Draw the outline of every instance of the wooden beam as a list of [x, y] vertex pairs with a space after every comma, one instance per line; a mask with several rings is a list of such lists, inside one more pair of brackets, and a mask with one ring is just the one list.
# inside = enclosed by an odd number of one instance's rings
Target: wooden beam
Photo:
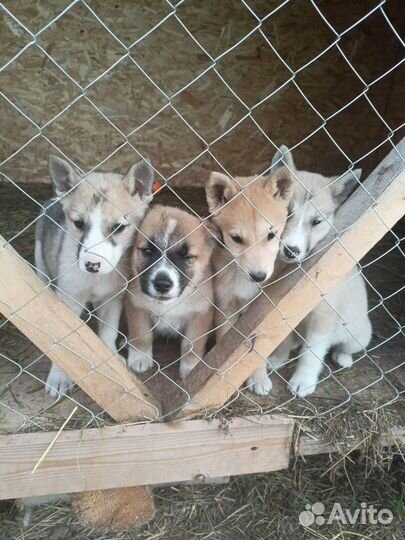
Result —
[[213, 409], [224, 404], [273, 350], [281, 343], [292, 329], [319, 303], [323, 295], [339, 284], [355, 265], [394, 225], [405, 213], [405, 139], [389, 154], [341, 208], [337, 214], [335, 224], [338, 235], [330, 235], [311, 258], [284, 278], [266, 288], [261, 296], [249, 307], [236, 324], [236, 329], [231, 329], [197, 366], [188, 377], [186, 388], [192, 399], [185, 402], [184, 392], [173, 399], [173, 411], [184, 405], [178, 416], [192, 415], [206, 409]]
[[291, 439], [294, 421], [281, 415], [273, 416], [234, 418], [228, 422], [219, 420], [212, 421], [198, 420], [159, 424], [104, 427], [106, 428], [63, 432], [33, 475], [32, 470], [56, 434], [47, 432], [0, 436], [0, 499], [12, 498], [120, 487], [174, 482], [223, 476], [272, 471], [287, 467], [290, 454]]
[[[365, 434], [363, 436], [351, 435], [340, 441], [332, 442], [325, 441], [312, 436], [304, 435], [300, 437], [297, 445], [296, 454], [302, 456], [325, 454], [334, 453], [340, 451], [347, 453], [356, 449], [360, 449], [363, 443], [368, 442], [364, 440]], [[383, 447], [395, 447], [402, 446], [405, 441], [405, 427], [393, 426], [388, 433], [381, 433], [377, 437], [373, 433], [373, 445]]]
[[0, 236], [0, 281], [0, 312], [7, 318], [47, 356], [64, 370], [69, 376], [74, 381], [117, 422], [132, 421], [139, 419], [155, 419], [159, 417], [159, 403], [149, 390], [110, 350], [89, 327], [62, 302], [51, 289], [42, 282], [23, 258]]
[[[110, 350], [89, 327], [62, 302], [37, 276], [24, 259], [0, 236], [0, 288], [0, 312], [7, 318], [45, 354], [58, 365], [99, 405], [117, 422], [135, 421], [141, 419], [158, 419], [160, 414], [160, 405], [158, 401], [146, 387]], [[126, 522], [131, 522], [133, 526], [152, 519], [155, 514], [153, 496], [150, 489], [134, 487], [128, 490], [121, 491], [81, 494], [79, 503], [90, 510], [88, 520], [98, 516], [96, 507], [91, 513], [92, 503], [97, 499], [99, 508], [104, 508], [103, 516], [104, 523], [98, 518], [93, 524], [108, 526], [113, 522], [115, 509], [132, 500], [132, 504], [126, 516]], [[66, 482], [60, 482], [60, 489], [65, 492], [70, 490]], [[37, 476], [33, 475], [30, 480], [31, 484], [35, 484]], [[108, 487], [101, 482], [100, 488]], [[116, 504], [103, 504], [104, 501]]]

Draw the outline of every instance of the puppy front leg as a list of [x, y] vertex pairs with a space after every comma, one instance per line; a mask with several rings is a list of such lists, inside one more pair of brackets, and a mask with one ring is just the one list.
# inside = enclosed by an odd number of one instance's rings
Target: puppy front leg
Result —
[[80, 289], [80, 284], [73, 278], [69, 272], [62, 274], [57, 280], [56, 294], [63, 302], [69, 306], [71, 310], [79, 316], [86, 307], [86, 304], [88, 300], [86, 292]]
[[216, 327], [217, 329], [216, 334], [217, 338], [217, 342], [222, 339], [227, 332], [235, 325], [238, 319], [238, 315], [231, 317], [226, 318], [220, 314], [216, 319]]
[[215, 313], [215, 317], [216, 339], [217, 343], [221, 340], [226, 333], [235, 325], [240, 315], [240, 311], [241, 306], [239, 302], [235, 300], [233, 300], [228, 303], [224, 304], [218, 303], [218, 307]]
[[[308, 345], [304, 345], [304, 352], [298, 362], [298, 366], [289, 382], [289, 386], [292, 393], [296, 394], [300, 397], [305, 397], [315, 392], [319, 377], [323, 367], [325, 357], [330, 347], [331, 343], [329, 335], [312, 334], [305, 337]], [[311, 346], [312, 342], [315, 345]]]
[[123, 299], [123, 295], [121, 294], [109, 300], [96, 309], [96, 314], [98, 317], [98, 322], [99, 336], [102, 340], [112, 351], [115, 355], [117, 353], [116, 342], [119, 326], [120, 318], [122, 310]]
[[181, 379], [185, 379], [192, 370], [204, 355], [209, 332], [212, 330], [213, 324], [213, 314], [210, 308], [206, 313], [196, 316], [191, 319], [184, 332], [185, 336], [182, 341], [181, 346], [181, 353], [182, 357], [180, 361], [180, 366], [179, 371]]
[[270, 378], [267, 372], [267, 361], [263, 360], [260, 366], [253, 373], [248, 379], [246, 384], [251, 391], [258, 395], [265, 396], [271, 392], [272, 388], [272, 383]]
[[46, 381], [45, 390], [52, 398], [57, 398], [61, 394], [68, 394], [70, 390], [74, 383], [66, 373], [56, 364], [52, 362], [50, 370]]
[[[66, 373], [56, 364], [52, 363], [46, 382], [45, 390], [52, 398], [56, 398], [61, 394], [67, 394], [74, 384], [74, 383]], [[68, 305], [73, 312], [80, 316], [83, 309], [84, 302], [76, 301], [67, 293], [66, 294], [57, 288], [56, 294], [64, 303]]]
[[267, 359], [267, 361], [263, 361], [262, 365], [254, 371], [247, 381], [247, 386], [256, 394], [264, 396], [269, 394], [272, 389], [272, 383], [269, 375], [266, 370], [269, 368], [276, 370], [282, 366], [288, 361], [289, 355], [293, 345], [293, 338], [291, 333], [275, 350]]
[[58, 289], [57, 291], [56, 289], [56, 294], [76, 315], [80, 316], [85, 306], [86, 301], [85, 300], [81, 301], [80, 299], [75, 299], [68, 293], [66, 293]]
[[128, 296], [125, 300], [125, 310], [128, 328], [128, 355], [127, 364], [129, 368], [136, 372], [141, 373], [146, 371], [153, 367], [154, 362], [152, 354], [153, 340], [153, 333], [150, 316], [146, 311], [136, 306], [132, 302]]
[[283, 366], [287, 363], [290, 353], [293, 348], [295, 343], [295, 339], [293, 335], [294, 331], [292, 331], [285, 339], [273, 352], [267, 359], [268, 366], [272, 369], [276, 370]]

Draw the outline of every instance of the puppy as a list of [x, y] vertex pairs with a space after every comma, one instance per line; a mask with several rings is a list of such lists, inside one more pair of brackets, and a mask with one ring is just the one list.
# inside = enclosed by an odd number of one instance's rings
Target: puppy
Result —
[[[287, 211], [292, 193], [293, 178], [287, 167], [281, 167], [275, 172], [263, 177], [250, 177], [246, 178], [236, 177], [236, 182], [224, 174], [216, 172], [212, 173], [206, 186], [207, 203], [214, 223], [222, 233], [222, 245], [214, 249], [213, 260], [215, 275], [215, 303], [221, 312], [216, 321], [218, 341], [236, 321], [241, 313], [262, 291], [262, 286], [272, 275], [280, 244], [280, 239], [287, 217]], [[265, 395], [271, 390], [271, 383], [266, 371], [266, 361], [249, 379], [248, 383], [256, 394]]]
[[134, 278], [130, 280], [125, 304], [128, 324], [128, 337], [130, 342], [127, 366], [137, 372], [143, 372], [151, 368], [154, 362], [152, 349], [154, 332], [178, 336], [181, 340], [180, 376], [184, 379], [204, 355], [208, 335], [213, 325], [213, 296], [212, 273], [210, 261], [213, 245], [213, 240], [210, 234], [196, 217], [180, 209], [157, 205], [149, 211], [141, 225], [131, 257], [132, 274]]
[[[318, 306], [311, 312], [269, 358], [269, 364], [275, 369], [287, 362], [291, 350], [300, 345], [304, 347], [296, 370], [289, 382], [290, 390], [302, 398], [315, 392], [326, 354], [332, 349], [332, 358], [340, 367], [350, 367], [353, 362], [352, 355], [365, 349], [370, 342], [372, 330], [368, 314], [367, 292], [364, 280], [357, 266], [349, 273], [344, 282], [328, 293]], [[296, 170], [292, 156], [287, 147], [282, 146], [273, 159], [276, 168], [283, 160], [299, 179], [294, 184], [294, 192], [290, 205], [290, 216], [282, 235], [282, 246], [280, 250], [280, 258], [286, 263], [301, 262], [308, 256], [333, 228], [335, 212], [357, 186], [361, 173], [361, 169], [356, 169], [339, 177], [328, 178], [318, 174]]]
[[[87, 303], [91, 302], [99, 319], [99, 336], [116, 354], [116, 342], [123, 297], [120, 293], [125, 289], [125, 278], [121, 269], [123, 257], [133, 240], [136, 227], [144, 216], [152, 195], [153, 169], [148, 162], [141, 160], [134, 164], [125, 176], [114, 173], [92, 172], [84, 180], [77, 170], [66, 161], [56, 156], [50, 156], [49, 171], [57, 196], [45, 204], [45, 212], [36, 223], [35, 263], [39, 276], [46, 282], [51, 281], [61, 299], [79, 316]], [[68, 390], [73, 383], [58, 366], [53, 363], [47, 381], [46, 389], [53, 397]]]

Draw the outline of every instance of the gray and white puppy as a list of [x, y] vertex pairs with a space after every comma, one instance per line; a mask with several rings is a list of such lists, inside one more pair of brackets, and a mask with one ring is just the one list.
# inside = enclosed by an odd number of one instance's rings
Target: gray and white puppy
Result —
[[[144, 216], [151, 198], [154, 175], [150, 164], [142, 159], [133, 165], [125, 176], [115, 173], [92, 172], [83, 178], [78, 171], [62, 158], [50, 155], [49, 171], [57, 196], [45, 203], [45, 212], [36, 223], [35, 264], [38, 274], [46, 283], [50, 280], [58, 295], [79, 316], [87, 303], [92, 303], [99, 321], [99, 336], [116, 354], [116, 341], [122, 306], [123, 295], [119, 293], [124, 291], [126, 282], [122, 269], [124, 255], [132, 243], [136, 228]], [[68, 376], [53, 363], [48, 377], [46, 389], [53, 397], [68, 390], [72, 383]]]
[[[324, 363], [325, 355], [332, 349], [332, 359], [340, 366], [347, 368], [353, 364], [352, 355], [365, 349], [370, 341], [372, 330], [368, 314], [368, 303], [366, 285], [357, 265], [346, 277], [344, 281], [327, 294], [317, 307], [298, 325], [297, 330], [302, 340], [293, 331], [268, 359], [270, 366], [276, 369], [287, 362], [290, 351], [300, 345], [303, 347], [297, 367], [288, 384], [291, 392], [301, 397], [308, 396], [315, 391]], [[291, 153], [286, 146], [282, 146], [275, 155], [272, 162], [275, 168], [286, 164], [296, 177], [293, 194], [290, 204], [290, 215], [281, 237], [280, 257], [285, 263], [302, 262], [327, 235], [333, 228], [336, 211], [356, 187], [361, 174], [361, 169], [356, 169], [338, 177], [327, 177], [311, 172], [297, 171]]]

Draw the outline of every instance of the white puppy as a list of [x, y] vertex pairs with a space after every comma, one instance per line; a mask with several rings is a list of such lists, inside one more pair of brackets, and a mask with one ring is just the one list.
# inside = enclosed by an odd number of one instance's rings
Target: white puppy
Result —
[[[364, 350], [370, 342], [372, 330], [368, 314], [367, 292], [364, 280], [357, 265], [348, 275], [342, 283], [325, 296], [321, 302], [298, 326], [267, 360], [274, 370], [286, 363], [292, 349], [302, 344], [302, 349], [297, 368], [289, 382], [290, 390], [301, 397], [308, 396], [315, 391], [327, 352], [332, 350], [332, 359], [341, 367], [350, 367], [353, 362], [352, 355]], [[332, 229], [336, 211], [356, 187], [362, 170], [350, 171], [341, 177], [328, 178], [318, 174], [296, 170], [291, 153], [283, 145], [273, 158], [274, 167], [282, 166], [282, 159], [300, 180], [295, 182], [293, 195], [290, 205], [290, 217], [282, 235], [282, 245], [279, 258], [288, 263], [303, 261], [326, 236]]]

